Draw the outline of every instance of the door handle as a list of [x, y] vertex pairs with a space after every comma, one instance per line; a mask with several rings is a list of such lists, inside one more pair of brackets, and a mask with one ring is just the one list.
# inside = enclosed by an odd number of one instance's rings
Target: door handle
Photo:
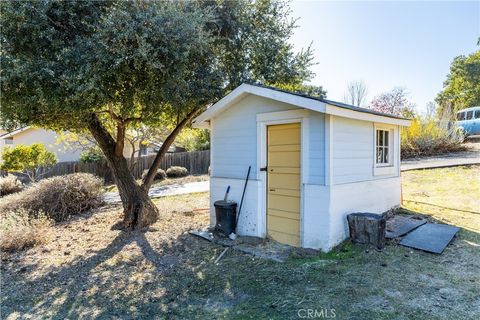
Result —
[[274, 189], [269, 189], [269, 191], [273, 192], [277, 191]]

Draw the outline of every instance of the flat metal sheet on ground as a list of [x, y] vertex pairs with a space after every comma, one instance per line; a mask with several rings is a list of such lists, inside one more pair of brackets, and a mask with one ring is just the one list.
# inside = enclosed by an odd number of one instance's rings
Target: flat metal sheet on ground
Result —
[[428, 222], [425, 219], [398, 215], [386, 221], [386, 238], [391, 239], [396, 238], [402, 236], [424, 224]]
[[427, 223], [419, 227], [404, 237], [400, 243], [400, 245], [438, 254], [442, 253], [445, 248], [460, 229], [460, 228], [444, 224]]

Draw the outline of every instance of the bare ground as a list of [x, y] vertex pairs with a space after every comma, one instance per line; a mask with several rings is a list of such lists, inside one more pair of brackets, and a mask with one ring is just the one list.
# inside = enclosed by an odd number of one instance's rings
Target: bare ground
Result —
[[[442, 255], [434, 255], [402, 247], [391, 241], [383, 252], [378, 252], [370, 248], [346, 243], [330, 253], [307, 258], [300, 256], [292, 257], [285, 263], [261, 260], [235, 251], [228, 251], [218, 264], [213, 263], [224, 248], [186, 234], [188, 230], [201, 228], [208, 225], [208, 212], [200, 209], [208, 207], [208, 194], [192, 194], [155, 200], [162, 211], [162, 218], [146, 232], [124, 232], [110, 229], [120, 218], [120, 207], [113, 206], [53, 227], [53, 239], [49, 244], [12, 254], [2, 254], [2, 270], [1, 318], [106, 319], [152, 318], [165, 319], [210, 319], [214, 318], [253, 319], [295, 319], [304, 314], [302, 310], [313, 309], [324, 313], [335, 309], [336, 319], [478, 319], [480, 312], [480, 229], [477, 223], [479, 214], [474, 197], [478, 186], [467, 179], [478, 173], [478, 167], [447, 172], [436, 168], [434, 177], [414, 171], [404, 174], [404, 193], [410, 201], [403, 213], [413, 210], [424, 213], [432, 220], [441, 220], [464, 227]], [[454, 202], [456, 192], [462, 192], [459, 202], [451, 203], [447, 212], [433, 207], [445, 192], [443, 185], [423, 191], [419, 186], [436, 183], [430, 179], [453, 181], [449, 191]], [[418, 203], [428, 201], [429, 205]]]

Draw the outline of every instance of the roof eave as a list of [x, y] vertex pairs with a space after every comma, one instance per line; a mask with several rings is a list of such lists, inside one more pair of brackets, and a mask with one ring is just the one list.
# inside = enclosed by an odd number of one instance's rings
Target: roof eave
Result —
[[344, 117], [360, 120], [377, 122], [405, 126], [410, 126], [411, 120], [398, 117], [391, 115], [379, 113], [360, 108], [357, 111], [353, 106], [349, 106], [333, 105], [334, 101], [315, 99], [317, 98], [307, 97], [297, 94], [262, 86], [246, 84], [242, 84], [212, 106], [192, 121], [193, 128], [210, 128], [210, 124], [208, 120], [212, 119], [233, 104], [237, 102], [249, 94], [260, 96], [314, 111]]
[[0, 138], [3, 139], [9, 138], [14, 136], [31, 128], [29, 127], [31, 126], [25, 126], [27, 127], [20, 128], [10, 132], [6, 133], [2, 135], [0, 135]]
[[404, 126], [410, 126], [412, 120], [402, 118], [385, 116], [369, 113], [347, 109], [333, 105], [327, 104], [325, 113], [331, 115], [365, 121], [374, 122], [384, 123], [388, 124]]

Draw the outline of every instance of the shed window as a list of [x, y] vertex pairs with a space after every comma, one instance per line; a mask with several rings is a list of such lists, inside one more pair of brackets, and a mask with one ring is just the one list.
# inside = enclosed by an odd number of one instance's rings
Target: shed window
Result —
[[480, 119], [480, 110], [476, 110], [475, 113], [474, 119], [475, 118], [476, 119]]
[[392, 158], [390, 153], [391, 151], [391, 145], [390, 130], [378, 129], [376, 131], [376, 165], [388, 165], [391, 163], [390, 159]]
[[460, 121], [464, 120], [465, 118], [465, 114], [464, 112], [461, 112], [457, 113], [457, 120]]

